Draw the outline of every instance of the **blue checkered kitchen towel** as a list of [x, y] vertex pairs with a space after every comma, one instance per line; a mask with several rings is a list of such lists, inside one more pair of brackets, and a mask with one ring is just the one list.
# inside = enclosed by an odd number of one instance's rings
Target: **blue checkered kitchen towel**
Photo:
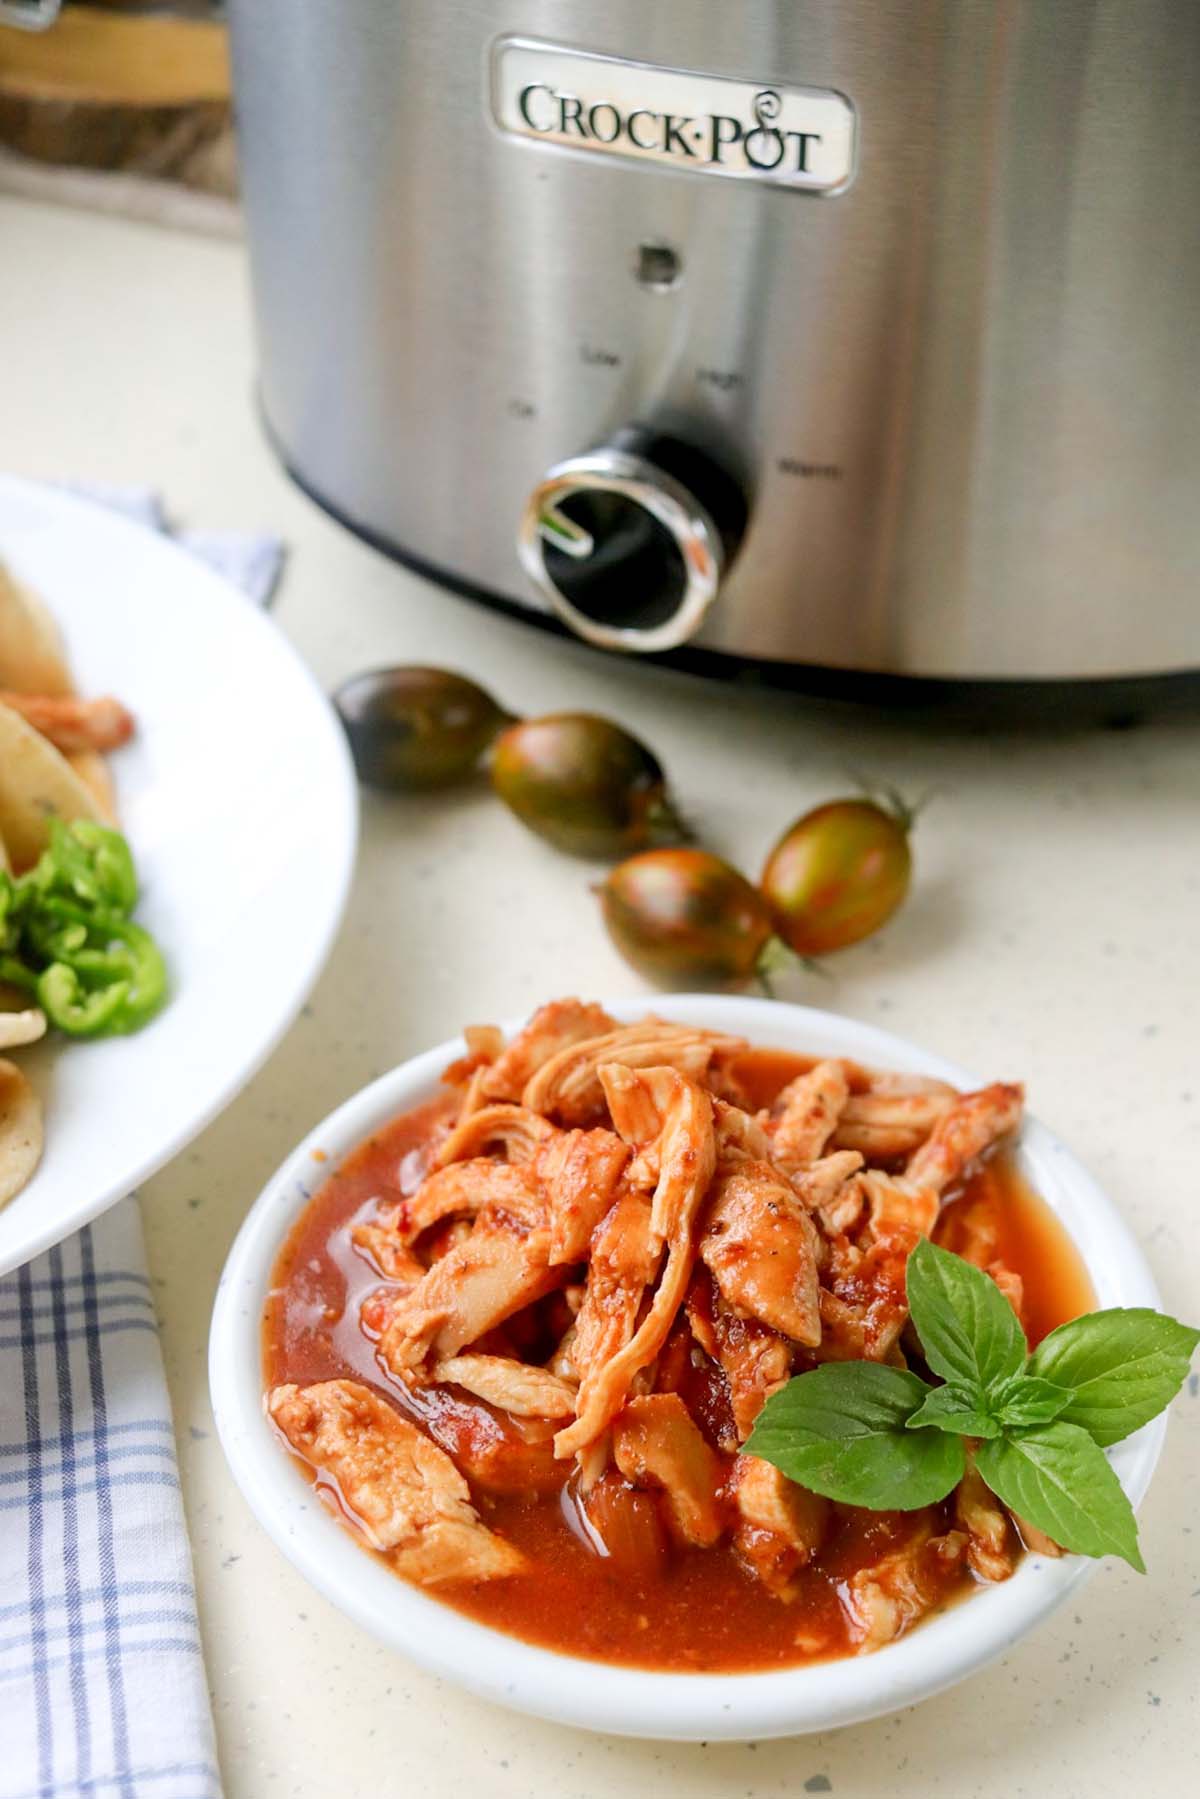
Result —
[[136, 1203], [128, 1198], [98, 1221], [0, 1282], [0, 1794], [9, 1799], [217, 1799], [220, 1791], [168, 1399]]
[[[136, 1202], [130, 1198], [50, 1252], [0, 1281], [0, 1799], [220, 1799], [221, 1793], [166, 1384]], [[180, 539], [261, 604], [269, 598], [283, 562], [279, 541], [230, 533]], [[147, 489], [76, 489], [159, 530], [166, 528], [158, 501]]]

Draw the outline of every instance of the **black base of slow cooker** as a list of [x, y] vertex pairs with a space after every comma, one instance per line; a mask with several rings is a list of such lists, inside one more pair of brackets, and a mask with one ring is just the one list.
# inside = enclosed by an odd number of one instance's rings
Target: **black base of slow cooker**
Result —
[[[794, 693], [818, 704], [898, 714], [916, 721], [977, 728], [1091, 725], [1126, 730], [1165, 716], [1200, 716], [1200, 669], [1116, 678], [1065, 680], [955, 680], [885, 674], [732, 656], [687, 646], [664, 654], [637, 657], [638, 663], [661, 666], [701, 677]], [[283, 454], [268, 424], [267, 433], [291, 478], [321, 509], [360, 539], [425, 579], [520, 622], [565, 639], [588, 655], [613, 656], [584, 644], [552, 615], [536, 612], [434, 564], [359, 521], [323, 496]]]

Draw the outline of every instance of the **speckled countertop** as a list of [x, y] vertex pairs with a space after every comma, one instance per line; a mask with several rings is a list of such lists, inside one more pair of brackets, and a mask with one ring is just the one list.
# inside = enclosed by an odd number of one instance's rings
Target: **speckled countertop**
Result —
[[[797, 977], [788, 994], [883, 1024], [992, 1076], [1023, 1076], [1035, 1109], [1072, 1144], [1120, 1205], [1146, 1250], [1171, 1311], [1200, 1311], [1200, 727], [1177, 722], [1120, 734], [940, 735], [895, 723], [816, 714], [799, 702], [712, 689], [554, 644], [434, 590], [377, 557], [325, 519], [286, 482], [266, 451], [251, 406], [253, 364], [240, 248], [12, 199], [0, 201], [6, 351], [0, 382], [0, 467], [28, 475], [156, 482], [187, 523], [278, 529], [292, 550], [276, 618], [328, 685], [366, 663], [430, 659], [482, 674], [514, 710], [586, 704], [619, 715], [651, 739], [715, 843], [753, 867], [780, 824], [844, 784], [847, 765], [886, 775], [908, 791], [939, 790], [918, 837], [919, 878], [911, 903], [884, 936], [838, 960], [833, 983]], [[229, 1799], [359, 1799], [472, 1791], [496, 1799], [672, 1794], [698, 1799], [814, 1793], [897, 1799], [1182, 1795], [1197, 1782], [1200, 1531], [1195, 1504], [1200, 1398], [1182, 1397], [1142, 1523], [1148, 1577], [1108, 1562], [1068, 1609], [991, 1670], [910, 1712], [825, 1736], [755, 1746], [678, 1746], [597, 1738], [527, 1721], [463, 1696], [375, 1645], [306, 1586], [260, 1532], [229, 1477], [212, 1427], [204, 1346], [213, 1292], [227, 1247], [259, 1186], [307, 1127], [371, 1076], [469, 1021], [516, 1014], [550, 992], [627, 993], [634, 983], [598, 928], [584, 868], [544, 850], [498, 808], [471, 794], [432, 802], [370, 800], [347, 924], [311, 1003], [271, 1062], [215, 1125], [144, 1191], [144, 1214], [176, 1419], [210, 1680]]]

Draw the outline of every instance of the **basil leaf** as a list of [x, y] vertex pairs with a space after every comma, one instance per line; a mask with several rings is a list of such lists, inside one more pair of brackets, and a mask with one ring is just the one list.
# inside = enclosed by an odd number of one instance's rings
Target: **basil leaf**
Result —
[[1070, 1391], [1070, 1402], [1061, 1417], [1087, 1430], [1101, 1447], [1117, 1442], [1152, 1419], [1169, 1404], [1181, 1386], [1200, 1336], [1199, 1332], [1147, 1307], [1091, 1312], [1057, 1328], [1042, 1341], [1030, 1360], [1028, 1371]]
[[926, 1400], [907, 1420], [906, 1429], [929, 1427], [952, 1433], [988, 1439], [1000, 1435], [1000, 1424], [987, 1408], [977, 1389], [954, 1383], [949, 1383], [930, 1392]]
[[1051, 1422], [1064, 1412], [1072, 1397], [1068, 1391], [1044, 1379], [1027, 1375], [1017, 1375], [992, 1392], [992, 1403], [1000, 1423], [1010, 1429], [1034, 1426]]
[[947, 1381], [975, 1386], [984, 1392], [1023, 1369], [1028, 1345], [1013, 1308], [990, 1276], [971, 1264], [923, 1239], [909, 1255], [906, 1274], [909, 1309], [928, 1365]]
[[1069, 1550], [1094, 1557], [1117, 1554], [1139, 1572], [1146, 1572], [1138, 1546], [1136, 1521], [1131, 1506], [1103, 1452], [1084, 1429], [1062, 1420], [982, 1444], [976, 1454], [978, 1473], [1005, 1505]]
[[965, 1472], [962, 1439], [936, 1430], [906, 1430], [906, 1421], [930, 1390], [911, 1372], [867, 1362], [826, 1363], [794, 1379], [767, 1401], [744, 1448], [772, 1464], [797, 1483], [840, 1503], [877, 1509], [912, 1510], [937, 1501], [951, 1491]]

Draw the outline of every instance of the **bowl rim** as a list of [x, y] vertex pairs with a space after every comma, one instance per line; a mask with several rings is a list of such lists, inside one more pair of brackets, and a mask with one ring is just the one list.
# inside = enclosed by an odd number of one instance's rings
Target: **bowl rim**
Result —
[[[873, 1654], [763, 1672], [698, 1674], [659, 1672], [570, 1656], [494, 1630], [409, 1585], [364, 1551], [316, 1498], [278, 1442], [262, 1408], [261, 1319], [275, 1258], [298, 1213], [346, 1155], [384, 1122], [431, 1095], [445, 1066], [464, 1050], [456, 1037], [398, 1065], [346, 1100], [302, 1140], [267, 1183], [237, 1233], [219, 1284], [210, 1334], [210, 1385], [218, 1434], [236, 1482], [267, 1534], [313, 1586], [369, 1633], [435, 1674], [499, 1704], [554, 1722], [617, 1734], [672, 1740], [748, 1740], [823, 1730], [869, 1719], [938, 1693], [1004, 1653], [1075, 1592], [1096, 1566], [1089, 1558], [1027, 1556], [1009, 1582], [974, 1593]], [[868, 1064], [934, 1075], [968, 1088], [981, 1084], [972, 1073], [879, 1028], [824, 1011], [760, 998], [699, 994], [601, 1000], [622, 1022], [651, 1011], [666, 1019], [733, 1031], [769, 1046], [850, 1057]], [[1027, 1113], [1018, 1145], [1018, 1163], [1073, 1238], [1095, 1287], [1098, 1305], [1162, 1306], [1143, 1254], [1117, 1210], [1077, 1159], [1044, 1125]], [[1110, 1459], [1133, 1505], [1142, 1500], [1160, 1454], [1166, 1427], [1164, 1414], [1116, 1447]]]

